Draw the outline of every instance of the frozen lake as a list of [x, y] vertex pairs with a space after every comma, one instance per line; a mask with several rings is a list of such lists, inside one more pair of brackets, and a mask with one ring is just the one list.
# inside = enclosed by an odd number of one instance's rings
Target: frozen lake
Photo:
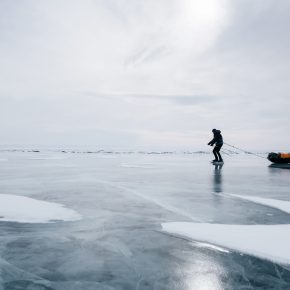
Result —
[[[5, 198], [14, 195], [15, 208], [3, 208], [0, 214], [0, 254], [0, 289], [58, 290], [133, 289], [147, 290], [180, 289], [193, 290], [246, 289], [290, 289], [290, 253], [285, 245], [290, 237], [290, 206], [290, 169], [271, 167], [267, 160], [249, 155], [226, 155], [224, 167], [211, 165], [212, 156], [207, 154], [82, 154], [43, 152], [0, 152], [0, 194]], [[42, 220], [36, 220], [35, 213], [23, 210], [30, 201], [40, 212], [50, 210], [50, 216], [46, 214]], [[5, 222], [6, 215], [13, 215]], [[14, 215], [20, 222], [13, 221]]]

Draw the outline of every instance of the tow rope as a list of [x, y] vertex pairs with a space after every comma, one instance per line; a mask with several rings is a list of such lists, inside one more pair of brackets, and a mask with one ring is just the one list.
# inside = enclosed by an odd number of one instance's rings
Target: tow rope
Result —
[[224, 144], [228, 146], [241, 151], [247, 154], [255, 155], [256, 156], [264, 159], [268, 159], [265, 157], [252, 152], [248, 151], [245, 150], [237, 147], [233, 145], [231, 145], [227, 143], [224, 142]]

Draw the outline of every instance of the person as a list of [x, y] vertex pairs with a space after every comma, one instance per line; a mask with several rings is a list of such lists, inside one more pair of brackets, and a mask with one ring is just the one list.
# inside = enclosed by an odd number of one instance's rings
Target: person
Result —
[[212, 131], [214, 136], [212, 140], [207, 144], [211, 146], [215, 145], [214, 150], [213, 148], [213, 153], [215, 157], [216, 158], [212, 161], [214, 162], [223, 162], [223, 160], [221, 156], [220, 151], [223, 145], [223, 138], [221, 134], [221, 131], [216, 129], [213, 129]]

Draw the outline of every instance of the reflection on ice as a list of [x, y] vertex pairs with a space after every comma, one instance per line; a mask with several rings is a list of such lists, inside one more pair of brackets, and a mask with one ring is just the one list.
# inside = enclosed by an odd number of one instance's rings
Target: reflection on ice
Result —
[[273, 164], [269, 165], [269, 168], [272, 169], [278, 168], [281, 169], [290, 169], [290, 164]]
[[222, 280], [227, 274], [226, 270], [220, 264], [217, 260], [208, 258], [209, 259], [203, 259], [203, 261], [199, 261], [199, 264], [194, 264], [189, 266], [189, 267], [186, 271], [187, 273], [184, 284], [185, 284], [185, 287], [177, 289], [197, 290], [195, 289], [202, 290], [210, 290], [214, 289], [216, 290], [220, 290], [224, 289], [223, 286]]
[[211, 273], [206, 273], [208, 274], [197, 275], [193, 275], [189, 281], [187, 281], [187, 289], [190, 290], [197, 290], [195, 289], [204, 290], [213, 290], [211, 289], [219, 290], [223, 290], [222, 284], [219, 278], [215, 275]]
[[217, 193], [219, 193], [223, 191], [222, 188], [222, 170], [223, 164], [214, 164], [215, 168], [214, 167], [214, 172], [213, 187], [213, 191]]

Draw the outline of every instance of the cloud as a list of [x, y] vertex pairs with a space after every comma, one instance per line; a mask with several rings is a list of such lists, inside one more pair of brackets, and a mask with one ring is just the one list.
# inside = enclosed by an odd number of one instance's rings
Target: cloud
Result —
[[289, 47], [290, 41], [287, 30], [289, 26], [289, 3], [270, 0], [263, 1], [191, 0], [157, 0], [136, 1], [130, 0], [38, 1], [34, 0], [14, 1], [0, 1], [0, 77], [1, 125], [0, 136], [4, 143], [37, 143], [39, 139], [49, 143], [93, 143], [127, 147], [149, 146], [165, 147], [169, 143], [181, 147], [198, 147], [205, 143], [212, 128], [221, 128], [230, 140], [241, 143], [246, 147], [269, 150], [290, 144], [290, 139], [285, 134], [289, 116], [287, 109], [290, 105], [288, 76], [289, 72]]

